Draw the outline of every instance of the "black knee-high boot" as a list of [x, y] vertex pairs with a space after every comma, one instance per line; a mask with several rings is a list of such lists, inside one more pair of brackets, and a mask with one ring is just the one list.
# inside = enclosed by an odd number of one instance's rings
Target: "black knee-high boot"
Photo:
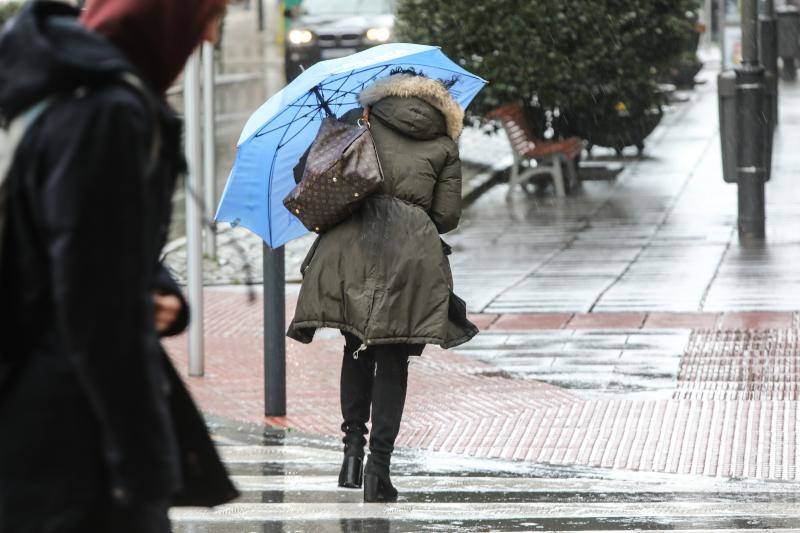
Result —
[[408, 377], [408, 350], [403, 345], [387, 345], [373, 348], [376, 367], [372, 390], [372, 426], [370, 436], [370, 453], [364, 473], [364, 497], [366, 502], [387, 501], [396, 501], [397, 493], [390, 480], [390, 470], [391, 456], [400, 427], [406, 397]]
[[374, 357], [367, 351], [360, 352], [357, 358], [353, 355], [361, 344], [359, 339], [347, 333], [342, 365], [340, 389], [341, 408], [344, 421], [341, 428], [344, 433], [344, 458], [339, 477], [339, 486], [347, 488], [361, 488], [362, 482], [364, 447], [366, 443], [367, 423], [370, 417], [370, 408], [375, 367]]

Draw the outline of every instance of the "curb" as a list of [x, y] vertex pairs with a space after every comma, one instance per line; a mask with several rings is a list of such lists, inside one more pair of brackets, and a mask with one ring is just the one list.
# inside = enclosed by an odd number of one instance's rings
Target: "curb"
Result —
[[479, 174], [470, 181], [470, 187], [462, 192], [462, 199], [463, 207], [468, 207], [480, 198], [484, 193], [488, 192], [491, 188], [505, 180], [507, 174], [513, 163], [513, 157], [507, 157], [491, 166], [487, 171]]

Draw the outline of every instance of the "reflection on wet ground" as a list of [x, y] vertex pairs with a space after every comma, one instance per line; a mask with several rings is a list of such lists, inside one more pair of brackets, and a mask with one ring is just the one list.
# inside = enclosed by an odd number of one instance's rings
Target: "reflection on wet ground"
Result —
[[237, 502], [214, 510], [173, 509], [174, 533], [361, 532], [514, 531], [683, 530], [708, 531], [797, 530], [800, 526], [800, 484], [729, 480], [689, 476], [624, 472], [578, 467], [552, 467], [520, 462], [473, 458], [456, 455], [400, 450], [393, 465], [394, 480], [402, 495], [399, 502], [387, 505], [362, 503], [361, 491], [340, 489], [335, 484], [341, 457], [336, 440], [241, 426], [237, 427], [218, 419], [212, 424], [222, 455], [243, 495]]
[[682, 355], [690, 337], [690, 330], [640, 330], [592, 331], [591, 334], [574, 330], [552, 330], [529, 332], [484, 332], [469, 343], [454, 349], [459, 354], [488, 363], [514, 377], [532, 379], [580, 392], [582, 398], [668, 399], [674, 394]]

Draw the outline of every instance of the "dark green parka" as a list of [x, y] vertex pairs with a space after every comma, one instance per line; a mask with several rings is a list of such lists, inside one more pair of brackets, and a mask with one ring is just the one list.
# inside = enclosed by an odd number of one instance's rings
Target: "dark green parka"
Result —
[[[386, 181], [379, 191], [365, 200], [358, 212], [317, 239], [302, 266], [303, 280], [295, 315], [288, 336], [304, 343], [310, 343], [317, 328], [335, 328], [357, 335], [366, 345], [385, 344], [436, 344], [448, 348], [464, 343], [478, 333], [477, 328], [467, 320], [463, 304], [453, 293], [452, 273], [439, 236], [456, 228], [461, 217], [461, 166], [456, 141], [462, 129], [463, 112], [440, 82], [422, 77], [400, 74], [378, 81], [360, 94], [360, 103], [371, 108], [371, 126]], [[363, 111], [355, 109], [342, 119], [354, 123]]]

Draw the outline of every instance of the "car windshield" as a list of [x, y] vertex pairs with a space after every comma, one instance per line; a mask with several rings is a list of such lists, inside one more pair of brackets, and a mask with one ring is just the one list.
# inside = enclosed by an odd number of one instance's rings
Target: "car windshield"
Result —
[[303, 0], [301, 5], [302, 13], [313, 16], [346, 16], [366, 14], [392, 14], [393, 0]]

